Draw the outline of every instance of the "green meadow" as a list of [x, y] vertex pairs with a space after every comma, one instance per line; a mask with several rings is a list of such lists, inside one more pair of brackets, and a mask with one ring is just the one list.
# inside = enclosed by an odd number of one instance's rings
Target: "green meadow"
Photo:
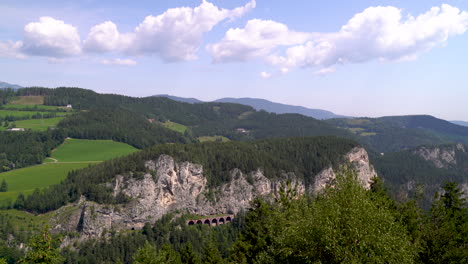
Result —
[[56, 106], [36, 105], [30, 105], [12, 104], [2, 105], [2, 109], [7, 109], [5, 110], [11, 109], [15, 110], [38, 111], [54, 111], [59, 109], [60, 108]]
[[117, 142], [110, 140], [95, 140], [73, 139], [67, 139], [61, 146], [52, 152], [51, 158], [56, 159], [60, 162], [73, 162], [96, 161], [100, 161], [109, 160], [121, 156], [127, 155], [136, 151], [137, 149], [127, 144]]
[[162, 124], [167, 128], [183, 134], [187, 129], [187, 126], [177, 123], [169, 121], [166, 122]]
[[13, 170], [8, 172], [0, 173], [0, 183], [4, 178], [8, 185], [8, 192], [0, 193], [0, 205], [4, 205], [10, 201], [14, 201], [19, 193], [27, 195], [32, 193], [37, 188], [44, 188], [58, 183], [64, 179], [70, 171], [80, 169], [103, 161], [130, 154], [139, 150], [129, 145], [109, 140], [92, 140], [68, 139], [54, 151], [50, 158], [45, 159], [44, 164], [35, 166]]
[[[11, 122], [16, 124], [16, 127], [20, 128], [31, 129], [35, 131], [45, 131], [50, 127], [56, 127], [57, 125], [64, 117], [55, 117], [57, 118], [38, 119], [34, 119], [22, 120]], [[2, 126], [0, 126], [0, 131], [3, 131], [7, 129], [6, 127]]]
[[[8, 116], [13, 116], [16, 118], [26, 119], [30, 119], [33, 114], [39, 113], [44, 115], [45, 114], [50, 114], [50, 112], [36, 111], [29, 111], [11, 110], [0, 110], [0, 117], [3, 119]], [[71, 114], [71, 112], [58, 112], [57, 111], [56, 116], [65, 116], [69, 114]]]
[[201, 136], [203, 137], [198, 137], [198, 140], [201, 142], [217, 142], [215, 141], [222, 142], [226, 142], [230, 141], [229, 139], [223, 136]]
[[49, 163], [30, 167], [14, 170], [8, 172], [0, 173], [0, 181], [6, 180], [8, 187], [8, 192], [0, 193], [0, 205], [5, 203], [9, 199], [13, 202], [19, 193], [27, 195], [33, 192], [37, 188], [43, 188], [58, 183], [65, 178], [70, 171], [87, 167], [90, 163]]

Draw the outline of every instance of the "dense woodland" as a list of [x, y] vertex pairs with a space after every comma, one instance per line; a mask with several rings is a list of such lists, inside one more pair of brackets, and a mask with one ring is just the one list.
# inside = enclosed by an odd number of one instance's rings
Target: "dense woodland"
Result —
[[63, 142], [66, 136], [63, 130], [53, 130], [46, 132], [39, 132], [27, 131], [22, 133], [0, 132], [0, 172], [1, 172], [41, 163], [50, 154], [53, 149]]
[[395, 152], [423, 145], [432, 145], [459, 142], [468, 144], [468, 127], [464, 127], [453, 124], [447, 121], [430, 116], [422, 116], [396, 116], [376, 118], [338, 119], [334, 119], [326, 120], [326, 122], [332, 125], [348, 129], [352, 131], [359, 136], [358, 140], [370, 150], [377, 152]]
[[69, 137], [83, 139], [111, 139], [117, 141], [126, 143], [140, 149], [158, 144], [171, 142], [172, 143], [187, 143], [191, 140], [176, 132], [157, 124], [152, 124], [146, 119], [141, 116], [127, 110], [121, 109], [114, 110], [106, 109], [94, 109], [89, 111], [76, 114], [65, 119], [59, 123], [58, 127], [64, 130]]
[[[325, 123], [312, 118], [299, 115], [279, 115], [256, 110], [249, 106], [227, 103], [205, 103], [193, 104], [178, 102], [162, 97], [154, 97], [138, 98], [109, 94], [98, 94], [92, 91], [78, 88], [58, 88], [54, 89], [38, 88], [28, 88], [17, 91], [21, 95], [45, 95], [45, 105], [53, 105], [60, 106], [72, 104], [74, 109], [82, 110], [103, 109], [124, 109], [147, 119], [154, 119], [161, 122], [169, 120], [189, 127], [189, 136], [197, 137], [202, 136], [224, 136], [233, 140], [247, 140], [280, 137], [305, 136], [332, 135], [353, 138], [352, 134], [342, 129], [338, 129]], [[249, 133], [240, 133], [235, 130], [243, 127]]]
[[[388, 196], [380, 181], [376, 181], [369, 190], [365, 190], [358, 182], [354, 173], [348, 169], [336, 178], [335, 188], [328, 188], [316, 197], [299, 197], [293, 185], [284, 186], [274, 202], [258, 199], [252, 203], [252, 209], [238, 213], [232, 223], [215, 227], [204, 225], [187, 226], [184, 220], [192, 217], [168, 214], [153, 224], [146, 224], [143, 229], [127, 233], [117, 233], [109, 230], [108, 239], [94, 239], [75, 244], [79, 251], [70, 246], [58, 250], [58, 237], [54, 239], [46, 230], [29, 241], [30, 251], [26, 252], [8, 246], [3, 242], [6, 236], [0, 237], [0, 253], [10, 264], [20, 260], [27, 260], [31, 263], [47, 260], [52, 261], [44, 263], [226, 263], [466, 263], [468, 256], [468, 207], [456, 183], [446, 183], [428, 211], [422, 210], [414, 199], [398, 204]], [[9, 233], [10, 219], [0, 217], [0, 230]]]

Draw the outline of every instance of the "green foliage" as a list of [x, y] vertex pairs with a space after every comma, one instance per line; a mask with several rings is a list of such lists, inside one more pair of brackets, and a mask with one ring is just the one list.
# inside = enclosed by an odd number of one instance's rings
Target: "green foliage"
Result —
[[[446, 181], [454, 181], [460, 183], [466, 182], [468, 178], [466, 173], [466, 169], [468, 165], [468, 153], [458, 148], [454, 143], [450, 145], [428, 146], [422, 146], [414, 149], [393, 153], [388, 153], [383, 156], [379, 155], [372, 157], [371, 161], [374, 165], [379, 176], [385, 180], [385, 184], [394, 198], [401, 202], [408, 196], [420, 195], [422, 199], [420, 201], [424, 209], [429, 210], [435, 193], [442, 184]], [[432, 161], [426, 160], [417, 154], [423, 147], [435, 151], [435, 147], [441, 152], [453, 153], [455, 162], [451, 164], [450, 163], [444, 164], [442, 159], [442, 164], [447, 166], [440, 168], [436, 167]], [[412, 183], [420, 186], [409, 191], [405, 190], [408, 183]]]
[[45, 157], [49, 155], [53, 149], [63, 142], [65, 135], [63, 131], [59, 130], [52, 130], [54, 131], [40, 132], [27, 131], [25, 132], [0, 132], [0, 172], [42, 163]]
[[[260, 219], [248, 218], [246, 231], [242, 233], [241, 244], [237, 247], [245, 251], [243, 261], [249, 263], [414, 263], [417, 249], [411, 242], [403, 225], [398, 222], [391, 209], [369, 192], [362, 188], [352, 173], [346, 171], [344, 175], [338, 175], [334, 187], [326, 189], [324, 193], [312, 200], [300, 199], [291, 200], [291, 205], [287, 207], [275, 205], [269, 206], [261, 205], [256, 207], [253, 213]], [[256, 211], [260, 211], [263, 216], [259, 218]]]
[[6, 179], [3, 179], [0, 185], [0, 192], [7, 192], [8, 190], [8, 185], [6, 181], [4, 180]]
[[27, 253], [26, 257], [19, 262], [24, 263], [34, 263], [51, 264], [60, 263], [62, 260], [62, 258], [57, 247], [59, 242], [57, 239], [53, 239], [48, 230], [47, 226], [42, 233], [38, 235], [31, 238], [29, 245], [30, 249]]
[[115, 109], [111, 110], [105, 109], [95, 110], [87, 112], [82, 112], [65, 119], [59, 123], [58, 127], [63, 128], [67, 133], [69, 137], [84, 139], [108, 139], [129, 144], [137, 148], [145, 148], [157, 144], [170, 142], [173, 143], [185, 143], [189, 141], [181, 134], [163, 127], [162, 125], [152, 124], [142, 116], [126, 110], [120, 109]]
[[[163, 97], [134, 98], [125, 96], [108, 94], [98, 94], [89, 90], [74, 88], [58, 88], [54, 89], [34, 88], [20, 89], [17, 94], [36, 94], [45, 95], [45, 104], [58, 106], [70, 103], [75, 109], [88, 110], [104, 109], [121, 111], [123, 109], [132, 112], [137, 119], [153, 119], [163, 122], [169, 120], [182, 126], [170, 126], [183, 133], [184, 125], [191, 132], [186, 135], [190, 137], [213, 136], [223, 136], [232, 140], [242, 140], [259, 139], [275, 137], [307, 136], [328, 135], [342, 136], [352, 138], [351, 134], [344, 130], [336, 128], [321, 121], [306, 116], [286, 114], [279, 115], [262, 111], [255, 111], [252, 107], [238, 104], [226, 103], [207, 103], [193, 104], [177, 102]], [[93, 132], [88, 129], [79, 129], [70, 124], [78, 130], [73, 130], [73, 137], [78, 137], [78, 133], [83, 138], [87, 136], [96, 136], [96, 134], [105, 134], [108, 140], [110, 132], [101, 127], [96, 132], [97, 124], [93, 124]], [[247, 134], [236, 132], [237, 127], [249, 130]], [[131, 123], [131, 119], [125, 119]], [[135, 146], [134, 143], [126, 142]]]
[[468, 210], [465, 197], [463, 199], [463, 193], [459, 188], [456, 183], [448, 182], [443, 187], [443, 194], [437, 194], [436, 200], [433, 204], [430, 214], [430, 218], [424, 229], [423, 238], [425, 242], [425, 249], [421, 254], [421, 260], [425, 263], [466, 263], [468, 260]]

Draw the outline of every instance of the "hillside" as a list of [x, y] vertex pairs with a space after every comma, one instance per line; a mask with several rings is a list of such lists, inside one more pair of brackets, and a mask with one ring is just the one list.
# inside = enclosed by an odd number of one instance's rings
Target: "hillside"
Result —
[[[299, 114], [321, 120], [323, 119], [340, 118], [345, 118], [345, 116], [335, 114], [329, 111], [318, 109], [312, 109], [300, 106], [288, 105], [269, 101], [264, 99], [250, 98], [222, 98], [213, 101], [213, 102], [226, 103], [233, 103], [251, 106], [252, 107], [257, 110], [263, 110], [272, 113], [281, 114], [290, 113], [295, 114]], [[181, 102], [192, 103], [202, 103], [204, 102], [195, 98], [187, 98], [168, 95], [156, 95], [156, 97], [164, 97], [173, 100]]]
[[453, 181], [458, 182], [467, 194], [468, 192], [468, 147], [461, 144], [447, 144], [449, 145], [429, 146], [421, 146], [404, 151], [375, 156], [371, 159], [380, 177], [384, 179], [386, 186], [390, 188], [390, 192], [395, 198], [404, 200], [408, 195], [413, 195], [419, 191], [423, 191], [423, 202], [426, 209], [429, 207], [436, 191], [440, 190], [440, 186], [446, 182]]
[[316, 119], [344, 118], [345, 116], [335, 114], [329, 111], [318, 109], [312, 109], [301, 106], [297, 106], [278, 103], [269, 101], [264, 99], [250, 98], [223, 98], [214, 101], [214, 102], [235, 103], [251, 106], [257, 110], [264, 110], [268, 112], [280, 114], [289, 113], [301, 114], [302, 115], [312, 117]]
[[344, 128], [358, 136], [360, 142], [377, 152], [393, 152], [411, 148], [423, 145], [435, 145], [453, 142], [468, 143], [468, 128], [450, 123], [450, 122], [426, 115], [427, 116], [393, 116], [377, 118], [334, 119], [327, 120], [328, 123], [338, 127]]
[[[315, 119], [296, 114], [284, 114], [280, 115], [263, 111], [257, 111], [249, 106], [230, 103], [202, 103], [192, 104], [179, 102], [163, 97], [153, 97], [139, 98], [110, 94], [99, 94], [89, 90], [74, 88], [58, 88], [54, 89], [38, 88], [19, 89], [18, 95], [44, 95], [44, 104], [49, 105], [60, 106], [72, 104], [74, 109], [86, 111], [68, 119], [83, 120], [79, 122], [87, 122], [106, 115], [113, 116], [112, 112], [119, 111], [134, 116], [129, 122], [144, 124], [150, 119], [154, 126], [162, 125], [169, 121], [188, 127], [182, 136], [192, 139], [205, 136], [223, 136], [232, 140], [248, 140], [277, 137], [308, 136], [331, 135], [353, 138], [353, 134]], [[96, 126], [102, 126], [101, 130], [113, 127], [120, 129], [131, 128], [125, 120], [116, 116], [109, 119], [100, 118]], [[86, 138], [86, 133], [79, 131], [80, 135], [72, 134], [73, 137]], [[81, 126], [73, 122], [73, 131], [82, 130]], [[109, 114], [93, 114], [97, 111], [107, 111]], [[112, 125], [108, 120], [119, 122], [119, 126]], [[124, 137], [120, 136], [112, 139], [119, 140]], [[67, 124], [72, 121], [65, 121], [61, 124]], [[101, 134], [114, 133], [109, 131]], [[133, 133], [127, 133], [130, 137]]]
[[187, 103], [202, 103], [204, 102], [195, 98], [189, 98], [174, 96], [166, 94], [162, 94], [160, 95], [156, 95], [153, 97], [161, 97], [168, 98], [175, 101]]
[[69, 172], [87, 167], [100, 162], [118, 157], [127, 155], [138, 150], [128, 145], [108, 140], [90, 140], [66, 139], [65, 142], [52, 151], [50, 157], [43, 160], [42, 164], [20, 169], [16, 169], [6, 172], [0, 174], [0, 181], [5, 180], [8, 185], [8, 192], [0, 192], [0, 206], [4, 207], [13, 206], [13, 203], [20, 193], [27, 196], [33, 193], [37, 189], [45, 188], [51, 185], [59, 183], [66, 178]]

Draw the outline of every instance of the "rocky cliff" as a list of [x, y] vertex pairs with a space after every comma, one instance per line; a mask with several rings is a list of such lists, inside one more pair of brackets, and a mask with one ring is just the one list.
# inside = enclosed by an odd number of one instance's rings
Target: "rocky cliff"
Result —
[[462, 144], [458, 144], [454, 146], [438, 147], [421, 147], [413, 151], [413, 154], [415, 154], [426, 160], [431, 162], [435, 167], [440, 168], [448, 168], [452, 166], [456, 166], [457, 162], [456, 153], [459, 152], [466, 152], [465, 148]]
[[[332, 167], [325, 168], [315, 177], [315, 181], [306, 186], [303, 180], [292, 173], [283, 173], [278, 179], [272, 180], [266, 177], [261, 170], [246, 172], [233, 168], [230, 173], [231, 180], [224, 185], [214, 188], [209, 188], [201, 165], [188, 162], [176, 163], [172, 157], [162, 154], [157, 160], [146, 161], [145, 165], [150, 172], [139, 178], [117, 175], [112, 185], [115, 195], [122, 193], [131, 198], [129, 203], [122, 205], [101, 205], [93, 202], [82, 200], [78, 204], [68, 206], [76, 210], [70, 209], [65, 219], [61, 217], [54, 218], [53, 225], [57, 231], [79, 231], [83, 237], [93, 237], [100, 236], [107, 230], [113, 229], [117, 230], [142, 228], [145, 223], [151, 223], [170, 212], [190, 213], [202, 215], [234, 214], [243, 208], [248, 208], [252, 200], [257, 196], [272, 197], [277, 194], [282, 183], [288, 180], [297, 188], [299, 194], [307, 192], [316, 193], [320, 191], [336, 177], [336, 173]], [[357, 172], [358, 178], [366, 189], [370, 187], [371, 179], [377, 175], [370, 163], [367, 153], [363, 148], [355, 148], [345, 155], [346, 160]]]

